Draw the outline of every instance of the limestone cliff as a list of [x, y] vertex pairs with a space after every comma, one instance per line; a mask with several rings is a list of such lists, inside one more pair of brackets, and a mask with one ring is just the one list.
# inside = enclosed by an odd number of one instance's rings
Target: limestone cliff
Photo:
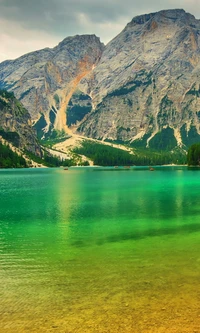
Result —
[[95, 35], [87, 35], [79, 36], [65, 38], [59, 45], [52, 49], [47, 48], [42, 50], [27, 54], [13, 61], [6, 61], [0, 64], [0, 87], [8, 90], [14, 92], [15, 96], [21, 101], [28, 110], [31, 116], [33, 123], [42, 136], [47, 132], [53, 128], [67, 131], [67, 120], [66, 109], [70, 99], [81, 79], [93, 70], [101, 57], [104, 46]]
[[[200, 98], [200, 21], [183, 10], [167, 10], [156, 13], [135, 17], [125, 28], [122, 32], [107, 45], [99, 63], [92, 73], [82, 80], [78, 88], [83, 93], [91, 99], [92, 111], [78, 128], [78, 132], [86, 136], [106, 140], [127, 141], [143, 146], [157, 146], [160, 140], [168, 140], [169, 146], [187, 144], [199, 140]], [[81, 105], [81, 101], [76, 101], [76, 105]]]

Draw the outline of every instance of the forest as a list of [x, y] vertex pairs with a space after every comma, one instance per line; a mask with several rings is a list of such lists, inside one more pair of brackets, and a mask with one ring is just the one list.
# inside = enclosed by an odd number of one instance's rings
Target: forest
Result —
[[187, 161], [188, 165], [191, 166], [199, 166], [200, 164], [200, 143], [194, 143], [196, 144], [191, 145], [188, 150]]
[[126, 151], [106, 145], [86, 140], [82, 142], [82, 147], [75, 148], [74, 152], [78, 154], [84, 155], [94, 161], [94, 165], [109, 166], [116, 166], [114, 165], [123, 166], [134, 165], [138, 166], [145, 165], [153, 165], [176, 164], [186, 164], [186, 154], [179, 150], [175, 150], [174, 152], [159, 151], [155, 151], [146, 149], [134, 149], [134, 154], [131, 154], [127, 151]]
[[0, 168], [26, 168], [27, 166], [26, 160], [21, 156], [11, 150], [8, 145], [3, 145], [1, 142], [0, 144]]

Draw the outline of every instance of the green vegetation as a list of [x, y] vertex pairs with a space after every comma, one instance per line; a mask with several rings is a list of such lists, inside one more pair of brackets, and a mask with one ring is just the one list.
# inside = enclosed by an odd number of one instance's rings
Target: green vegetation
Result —
[[136, 74], [136, 77], [132, 80], [128, 81], [125, 85], [113, 91], [106, 96], [110, 96], [109, 97], [121, 96], [125, 95], [134, 91], [139, 87], [143, 86], [145, 88], [150, 85], [152, 84], [152, 78], [151, 80], [152, 72], [146, 72], [145, 70], [141, 70], [140, 72]]
[[186, 95], [190, 95], [198, 97], [200, 97], [200, 86], [199, 89], [196, 89], [195, 87], [195, 83], [189, 91], [188, 91]]
[[160, 150], [169, 151], [177, 146], [177, 142], [174, 136], [174, 130], [168, 127], [164, 129], [163, 129], [154, 136], [149, 142], [149, 147], [153, 149]]
[[175, 107], [173, 101], [169, 99], [167, 95], [165, 95], [162, 100], [161, 100], [159, 113], [157, 115], [157, 120], [159, 127], [165, 126], [169, 124], [169, 119], [172, 123], [176, 123], [178, 119], [179, 121], [180, 119], [180, 113], [177, 112]]
[[68, 105], [67, 112], [67, 125], [70, 126], [74, 124], [76, 124], [77, 121], [81, 121], [84, 117], [84, 116], [90, 112], [91, 112], [92, 108], [91, 104], [87, 104], [89, 105], [82, 106], [78, 105], [74, 105], [70, 107]]
[[[35, 123], [33, 127], [34, 127], [37, 133], [37, 137], [40, 139], [42, 139], [42, 144], [44, 144], [44, 142], [49, 142], [49, 145], [51, 144], [50, 142], [52, 142], [52, 145], [56, 143], [61, 142], [68, 138], [64, 130], [60, 131], [52, 128], [54, 126], [51, 126], [46, 134], [43, 130], [47, 125], [44, 114], [41, 114], [41, 116], [37, 122]], [[54, 107], [52, 107], [52, 108], [50, 111], [49, 116], [52, 123], [52, 125], [55, 121], [56, 115], [56, 111]]]
[[51, 155], [46, 151], [43, 152], [43, 157], [41, 158], [28, 151], [25, 152], [28, 157], [35, 162], [39, 164], [44, 165], [48, 167], [54, 167], [67, 166], [71, 166], [76, 165], [76, 164], [73, 159], [62, 160], [59, 158]]
[[39, 164], [44, 165], [48, 167], [60, 167], [62, 166], [67, 167], [79, 165], [80, 166], [88, 166], [90, 162], [86, 161], [82, 161], [82, 158], [76, 154], [72, 154], [72, 158], [70, 159], [62, 159], [58, 157], [54, 156], [44, 149], [43, 152], [43, 157], [41, 158], [28, 151], [25, 152], [28, 157], [35, 162]]
[[160, 106], [161, 111], [162, 110], [164, 110], [168, 107], [171, 107], [173, 104], [172, 100], [169, 99], [167, 95], [165, 95], [162, 99]]
[[188, 132], [187, 132], [186, 128], [186, 124], [182, 126], [180, 131], [182, 139], [183, 145], [184, 143], [186, 147], [188, 147], [193, 144], [197, 143], [200, 139], [200, 135], [198, 134], [195, 126], [191, 126]]
[[26, 96], [30, 93], [30, 91], [34, 89], [32, 86], [31, 88], [30, 88], [22, 93], [20, 97], [20, 101]]
[[17, 100], [12, 92], [9, 92], [5, 90], [0, 90], [0, 107], [5, 108], [6, 106], [6, 108], [10, 107], [13, 101], [14, 101], [14, 106], [13, 104], [11, 108], [12, 110], [12, 114], [17, 117], [20, 117], [28, 113], [27, 112], [27, 111], [21, 103]]
[[57, 158], [50, 155], [45, 152], [43, 154], [43, 158], [41, 158], [28, 151], [25, 152], [28, 157], [35, 162], [39, 164], [42, 164], [48, 167], [59, 167], [61, 165], [61, 161]]
[[49, 167], [55, 167], [66, 166], [70, 166], [77, 165], [75, 164], [73, 159], [66, 160], [62, 160], [59, 158], [51, 155], [46, 152], [44, 152], [43, 163], [44, 164]]
[[189, 148], [187, 158], [187, 162], [189, 166], [199, 166], [200, 164], [200, 143], [196, 143], [192, 145]]
[[85, 94], [79, 90], [80, 91], [76, 91], [76, 93], [74, 93], [71, 100], [70, 101], [71, 105], [73, 105], [72, 103], [72, 99], [77, 99], [83, 101], [91, 101], [91, 97], [89, 95]]
[[49, 117], [51, 124], [54, 124], [55, 123], [56, 115], [57, 111], [56, 110], [52, 105], [52, 107], [49, 113]]
[[131, 147], [140, 148], [145, 148], [147, 144], [147, 140], [151, 135], [151, 133], [149, 133], [145, 134], [141, 139], [134, 140], [131, 144], [130, 143]]
[[54, 129], [51, 133], [51, 135], [47, 138], [43, 140], [40, 141], [40, 144], [46, 147], [51, 148], [56, 144], [64, 141], [69, 138], [71, 137], [69, 136], [68, 136], [64, 130], [60, 131]]
[[59, 96], [56, 94], [54, 96], [55, 103], [56, 101], [56, 106], [59, 106], [60, 100]]
[[134, 150], [135, 155], [129, 154], [129, 152], [106, 145], [100, 143], [92, 142], [86, 140], [82, 142], [82, 147], [74, 149], [75, 153], [84, 155], [88, 157], [93, 161], [95, 165], [108, 166], [113, 166], [117, 165], [121, 166], [130, 165], [155, 165], [172, 164], [170, 163], [179, 164], [186, 164], [186, 157], [183, 152], [178, 150], [173, 152], [167, 152], [159, 151], [161, 152], [146, 149], [142, 150]]
[[16, 153], [12, 151], [8, 145], [3, 145], [1, 142], [0, 145], [0, 168], [23, 168], [27, 167], [27, 165], [25, 159], [21, 156], [20, 156]]
[[21, 103], [21, 102], [16, 99], [15, 98], [15, 102], [14, 115], [17, 117], [21, 117], [27, 114], [28, 113], [26, 109], [25, 109]]
[[20, 139], [20, 137], [18, 133], [16, 132], [6, 131], [8, 132], [4, 131], [1, 127], [0, 129], [0, 136], [6, 140], [12, 143], [14, 146], [19, 147]]
[[[66, 111], [67, 115], [67, 125], [69, 126], [75, 124], [76, 124], [77, 121], [81, 121], [84, 117], [84, 116], [90, 112], [91, 112], [92, 108], [91, 98], [89, 95], [85, 94], [80, 91], [76, 91], [76, 93], [74, 93], [68, 104]], [[81, 102], [81, 105], [78, 103]]]
[[[5, 90], [0, 90], [0, 95], [3, 99], [2, 98], [1, 100], [0, 98], [2, 104], [3, 100], [4, 99], [8, 99], [14, 99], [15, 97], [13, 92], [9, 92]], [[7, 105], [7, 103], [5, 100], [5, 105]]]
[[35, 123], [33, 127], [34, 127], [37, 133], [38, 138], [42, 138], [44, 136], [44, 132], [42, 130], [47, 124], [46, 120], [45, 119], [44, 114], [42, 114], [38, 121]]
[[152, 92], [148, 97], [147, 102], [146, 103], [147, 107], [151, 105], [152, 103], [152, 98], [153, 100], [152, 94]]
[[137, 88], [144, 84], [145, 83], [138, 80], [133, 80], [135, 81], [131, 81], [127, 83], [123, 86], [115, 90], [107, 95], [107, 96], [112, 97], [120, 96], [125, 95], [129, 93], [134, 91]]
[[123, 141], [119, 139], [114, 140], [106, 139], [103, 141], [106, 142], [113, 144], [122, 145], [128, 148], [130, 148], [130, 142], [128, 141]]

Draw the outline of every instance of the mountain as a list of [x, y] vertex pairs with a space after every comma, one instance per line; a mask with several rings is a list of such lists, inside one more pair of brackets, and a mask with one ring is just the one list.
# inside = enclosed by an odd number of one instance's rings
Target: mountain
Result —
[[34, 125], [40, 137], [45, 137], [56, 128], [56, 132], [63, 131], [97, 139], [127, 143], [140, 147], [146, 147], [170, 150], [177, 146], [184, 147], [200, 139], [199, 121], [200, 117], [200, 85], [199, 81], [200, 65], [200, 21], [190, 14], [181, 9], [175, 10], [165, 10], [155, 13], [135, 17], [127, 25], [122, 32], [109, 43], [105, 47], [95, 35], [88, 35], [68, 37], [53, 49], [46, 49], [30, 53], [12, 61], [6, 61], [0, 64], [0, 86], [14, 92], [17, 98], [21, 100], [30, 113]]
[[[131, 142], [137, 146], [149, 146], [153, 148], [172, 148], [177, 145], [188, 144], [200, 139], [199, 133], [200, 105], [200, 85], [199, 81], [200, 65], [200, 21], [183, 10], [168, 10], [136, 17], [125, 27], [125, 29], [107, 45], [100, 61], [91, 76], [87, 76], [77, 88], [92, 99], [92, 111], [78, 128], [78, 132], [86, 136], [106, 140]], [[76, 98], [77, 105], [82, 104]]]
[[[0, 87], [7, 90], [14, 92], [15, 96], [21, 101], [28, 110], [39, 135], [42, 136], [53, 128], [59, 131], [66, 130], [66, 108], [72, 95], [81, 79], [86, 75], [91, 72], [98, 62], [104, 49], [104, 45], [100, 41], [95, 35], [87, 35], [79, 36], [65, 38], [59, 45], [52, 49], [48, 48], [27, 54], [15, 60], [5, 61], [0, 64]], [[91, 110], [87, 106], [83, 113], [79, 115], [80, 121], [87, 112]]]
[[14, 146], [23, 150], [26, 150], [38, 156], [41, 156], [41, 149], [36, 136], [36, 131], [32, 127], [31, 117], [28, 112], [20, 102], [14, 97], [13, 93], [8, 92], [0, 90], [0, 137], [12, 143]]

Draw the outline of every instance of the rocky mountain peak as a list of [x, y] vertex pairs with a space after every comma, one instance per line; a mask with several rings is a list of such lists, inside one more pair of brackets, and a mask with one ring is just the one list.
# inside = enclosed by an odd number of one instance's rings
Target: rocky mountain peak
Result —
[[98, 43], [103, 46], [105, 44], [101, 43], [99, 36], [98, 38], [95, 34], [83, 34], [85, 35], [81, 35], [69, 36], [67, 37], [58, 44], [58, 46], [67, 45], [74, 45], [78, 42], [89, 42], [87, 43], [93, 42]]
[[137, 25], [144, 25], [148, 22], [152, 22], [153, 21], [162, 24], [167, 24], [165, 23], [172, 24], [177, 23], [177, 24], [181, 22], [183, 24], [189, 24], [193, 23], [199, 20], [196, 20], [194, 16], [189, 13], [185, 12], [185, 10], [181, 9], [173, 9], [169, 10], [160, 10], [162, 11], [147, 14], [141, 15], [134, 17], [130, 23], [128, 23], [127, 27], [131, 27]]
[[105, 48], [103, 43], [101, 43], [100, 38], [93, 34], [94, 35], [79, 35], [71, 36], [66, 38], [57, 45], [53, 50], [56, 54], [61, 51], [66, 52], [74, 56], [80, 57], [80, 52], [83, 53], [87, 53], [88, 49], [88, 48], [99, 49], [103, 52], [104, 48]]

